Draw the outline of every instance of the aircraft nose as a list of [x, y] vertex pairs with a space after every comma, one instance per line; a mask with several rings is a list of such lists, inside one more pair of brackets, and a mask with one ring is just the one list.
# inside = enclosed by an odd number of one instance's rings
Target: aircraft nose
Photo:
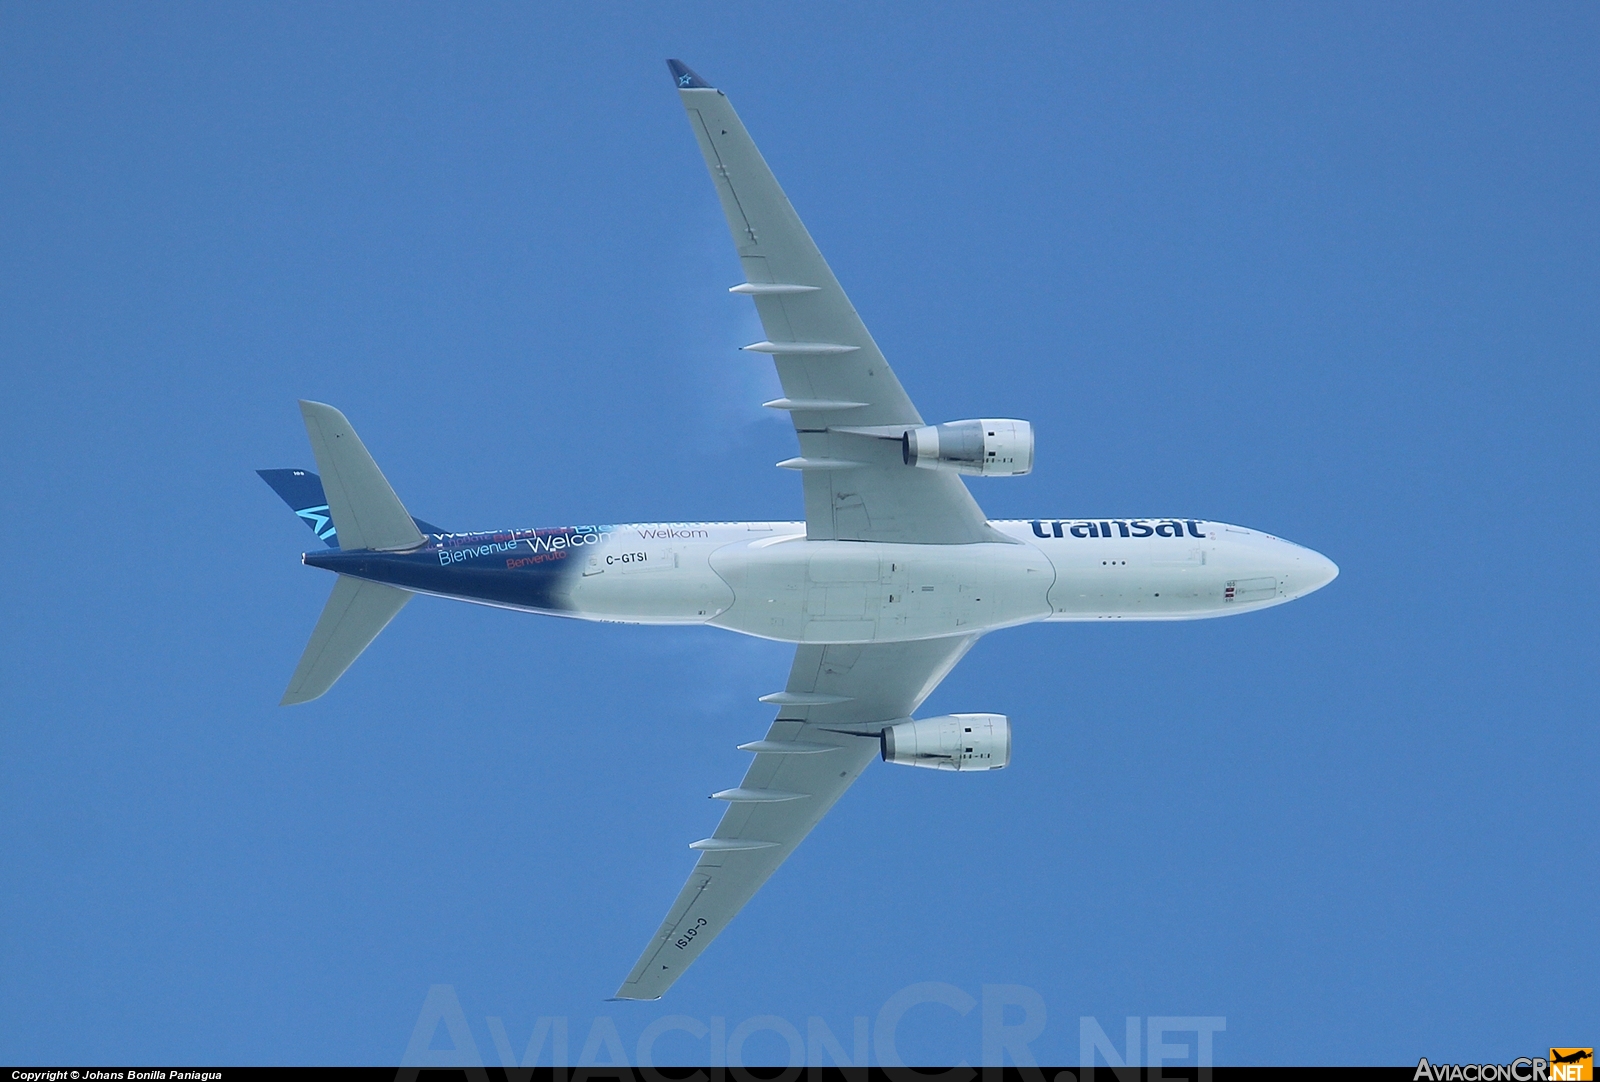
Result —
[[1308, 549], [1302, 549], [1298, 556], [1295, 578], [1299, 579], [1298, 588], [1295, 592], [1299, 597], [1324, 587], [1339, 575], [1339, 567], [1324, 555]]

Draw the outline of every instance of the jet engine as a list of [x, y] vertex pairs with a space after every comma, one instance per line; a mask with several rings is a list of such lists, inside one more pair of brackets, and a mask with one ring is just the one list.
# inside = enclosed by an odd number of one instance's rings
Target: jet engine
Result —
[[902, 438], [902, 451], [904, 464], [920, 468], [946, 470], [965, 474], [999, 476], [1023, 475], [1031, 472], [1034, 454], [1033, 431], [1030, 422], [1011, 419], [979, 419], [957, 421], [907, 430]]
[[1008, 764], [1011, 751], [1011, 728], [1006, 715], [982, 713], [948, 715], [904, 722], [883, 729], [880, 734], [881, 754], [885, 762], [944, 770], [965, 771], [1001, 769]]

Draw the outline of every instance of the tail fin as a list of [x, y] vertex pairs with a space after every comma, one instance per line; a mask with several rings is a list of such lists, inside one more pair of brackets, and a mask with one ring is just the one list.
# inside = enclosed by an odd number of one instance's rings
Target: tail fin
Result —
[[306, 521], [314, 533], [332, 549], [340, 546], [320, 479], [316, 474], [297, 469], [257, 470], [257, 472], [289, 506], [297, 516]]
[[[300, 518], [305, 521], [315, 534], [331, 548], [338, 548], [340, 544], [319, 475], [299, 469], [273, 469], [256, 471]], [[449, 531], [413, 516], [412, 520], [422, 533], [442, 534]]]
[[[322, 479], [301, 471], [263, 471], [262, 475], [316, 531], [319, 537], [346, 550], [404, 551], [421, 546], [426, 540], [418, 525], [407, 512], [343, 414], [330, 406], [301, 400], [300, 406]], [[413, 595], [409, 590], [340, 574], [280, 704], [299, 704], [320, 697], [336, 682]], [[329, 537], [316, 518], [325, 510], [335, 529]], [[317, 495], [326, 498], [322, 506], [301, 503]]]
[[375, 582], [340, 575], [279, 705], [292, 705], [312, 700], [327, 692], [413, 595], [410, 591]]
[[391, 551], [412, 549], [424, 543], [424, 537], [342, 413], [329, 405], [305, 401], [299, 403], [322, 478], [323, 487], [341, 548], [347, 551], [365, 549]]

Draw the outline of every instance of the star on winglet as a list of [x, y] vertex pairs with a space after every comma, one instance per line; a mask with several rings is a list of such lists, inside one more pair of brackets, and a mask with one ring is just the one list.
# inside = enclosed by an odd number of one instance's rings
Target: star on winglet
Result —
[[667, 63], [678, 89], [712, 89], [710, 84], [681, 61], [676, 59], [668, 59]]

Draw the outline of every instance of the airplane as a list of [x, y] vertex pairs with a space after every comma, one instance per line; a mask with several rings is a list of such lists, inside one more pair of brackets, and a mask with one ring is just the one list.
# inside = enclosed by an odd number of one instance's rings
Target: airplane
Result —
[[741, 782], [711, 795], [727, 805], [714, 832], [688, 845], [698, 856], [688, 879], [615, 998], [657, 1000], [675, 983], [873, 760], [958, 773], [1002, 769], [1012, 758], [1011, 720], [991, 711], [916, 718], [920, 705], [982, 635], [1037, 622], [1191, 620], [1257, 612], [1310, 594], [1339, 574], [1326, 556], [1268, 534], [1222, 522], [1182, 517], [1044, 517], [1027, 520], [988, 520], [962, 478], [1022, 476], [1034, 467], [1034, 433], [1027, 420], [981, 418], [929, 424], [915, 408], [722, 91], [674, 58], [668, 67], [721, 203], [745, 276], [730, 292], [752, 298], [767, 338], [743, 349], [773, 357], [784, 396], [763, 404], [792, 418], [800, 453], [776, 465], [800, 474], [804, 519], [784, 522], [674, 522], [587, 525], [456, 533], [411, 517], [342, 412], [324, 403], [299, 403], [319, 472], [274, 469], [260, 473], [327, 546], [301, 555], [303, 564], [337, 573], [333, 590], [281, 702], [286, 706], [322, 696], [415, 593], [576, 619], [658, 625], [708, 625], [796, 646], [786, 686], [760, 698], [778, 709], [767, 733], [738, 747], [754, 756]]

